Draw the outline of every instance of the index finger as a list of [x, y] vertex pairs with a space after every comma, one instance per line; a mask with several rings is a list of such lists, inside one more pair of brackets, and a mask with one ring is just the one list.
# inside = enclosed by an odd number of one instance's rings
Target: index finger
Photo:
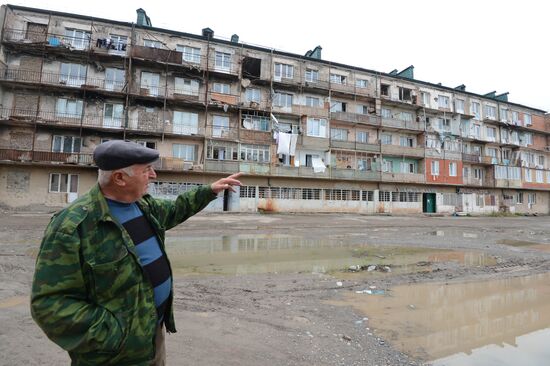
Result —
[[227, 178], [236, 179], [243, 175], [243, 172], [239, 172], [234, 174], [233, 174], [227, 177]]

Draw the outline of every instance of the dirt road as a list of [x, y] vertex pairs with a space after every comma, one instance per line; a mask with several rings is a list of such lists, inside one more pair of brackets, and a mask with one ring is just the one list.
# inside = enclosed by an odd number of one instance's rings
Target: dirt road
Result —
[[[174, 247], [172, 255], [177, 266], [175, 284], [175, 310], [178, 333], [167, 336], [168, 365], [233, 365], [246, 366], [269, 365], [420, 365], [427, 359], [414, 359], [398, 351], [391, 340], [378, 335], [377, 330], [365, 325], [366, 317], [347, 306], [333, 305], [345, 295], [374, 285], [379, 289], [390, 289], [393, 285], [441, 281], [448, 283], [520, 276], [550, 272], [550, 221], [548, 217], [388, 217], [332, 214], [309, 215], [200, 214], [169, 232], [167, 242]], [[47, 339], [30, 317], [28, 299], [35, 258], [43, 230], [49, 219], [49, 214], [25, 213], [2, 213], [0, 219], [0, 365], [61, 365], [70, 363], [67, 354]], [[473, 261], [440, 259], [472, 257], [463, 253], [480, 253], [491, 260]], [[230, 238], [202, 253], [201, 247], [219, 237]], [[357, 264], [358, 273], [349, 273], [349, 263]], [[298, 245], [292, 240], [280, 241], [287, 237], [302, 238]], [[451, 249], [460, 255], [439, 255]], [[374, 271], [366, 271], [367, 265], [378, 265]], [[337, 257], [348, 251], [350, 256]]]

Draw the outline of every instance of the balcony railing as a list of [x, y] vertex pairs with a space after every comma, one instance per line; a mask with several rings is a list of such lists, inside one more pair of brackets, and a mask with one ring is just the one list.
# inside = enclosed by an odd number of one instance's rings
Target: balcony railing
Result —
[[65, 153], [46, 151], [40, 151], [4, 149], [0, 149], [0, 160], [3, 160], [19, 162], [35, 162], [59, 164], [59, 163], [75, 165], [94, 165], [92, 154], [80, 153]]
[[463, 162], [472, 163], [482, 164], [487, 165], [491, 165], [498, 164], [499, 161], [498, 158], [494, 158], [489, 156], [483, 156], [475, 154], [468, 154], [464, 153], [463, 152], [462, 157]]
[[383, 172], [381, 176], [381, 181], [397, 182], [412, 183], [425, 183], [425, 178], [424, 174], [414, 173], [397, 173]]
[[159, 62], [163, 62], [177, 64], [182, 64], [182, 52], [172, 50], [133, 45], [132, 50], [132, 56], [138, 58]]
[[332, 120], [335, 120], [355, 123], [359, 124], [363, 124], [375, 126], [379, 126], [381, 122], [380, 121], [380, 117], [375, 115], [371, 115], [355, 113], [347, 112], [332, 112], [330, 116]]
[[331, 178], [341, 179], [364, 180], [379, 181], [381, 177], [381, 172], [377, 171], [366, 171], [351, 169], [340, 169], [332, 168], [330, 174], [331, 172]]
[[160, 157], [153, 165], [154, 169], [161, 171], [203, 171], [202, 165], [198, 165], [195, 161], [190, 161], [179, 158], [169, 157]]
[[382, 118], [381, 123], [382, 127], [386, 127], [398, 129], [404, 129], [416, 131], [424, 131], [424, 122], [408, 121], [398, 119], [388, 118]]
[[384, 155], [410, 156], [412, 157], [423, 158], [425, 153], [423, 147], [409, 147], [397, 145], [389, 145], [381, 144], [381, 153]]
[[90, 49], [91, 43], [91, 39], [90, 35], [86, 34], [80, 37], [63, 35], [52, 33], [25, 30], [11, 29], [4, 29], [4, 41], [22, 43], [27, 43], [35, 45], [38, 43], [49, 47], [62, 48], [66, 48], [72, 50], [79, 50], [86, 51]]
[[44, 72], [14, 68], [5, 68], [0, 74], [0, 80], [36, 84], [44, 84], [68, 87], [95, 89], [102, 89], [107, 91], [122, 92], [126, 86], [126, 82], [112, 80], [108, 80], [100, 78], [78, 77], [65, 74]]

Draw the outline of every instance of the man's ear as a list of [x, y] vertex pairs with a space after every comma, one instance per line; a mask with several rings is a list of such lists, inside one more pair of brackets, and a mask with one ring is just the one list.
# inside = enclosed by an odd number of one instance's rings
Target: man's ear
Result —
[[124, 178], [124, 173], [120, 171], [116, 171], [112, 173], [112, 179], [113, 183], [117, 186], [124, 187], [126, 184], [126, 182]]

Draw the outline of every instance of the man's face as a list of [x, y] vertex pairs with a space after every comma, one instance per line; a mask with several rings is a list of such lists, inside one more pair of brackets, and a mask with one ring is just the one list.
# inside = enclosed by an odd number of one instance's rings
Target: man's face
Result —
[[148, 186], [151, 180], [155, 179], [157, 176], [152, 165], [153, 164], [136, 164], [132, 166], [134, 175], [130, 176], [125, 173], [124, 172], [126, 184], [125, 191], [136, 201], [143, 197], [146, 194]]

